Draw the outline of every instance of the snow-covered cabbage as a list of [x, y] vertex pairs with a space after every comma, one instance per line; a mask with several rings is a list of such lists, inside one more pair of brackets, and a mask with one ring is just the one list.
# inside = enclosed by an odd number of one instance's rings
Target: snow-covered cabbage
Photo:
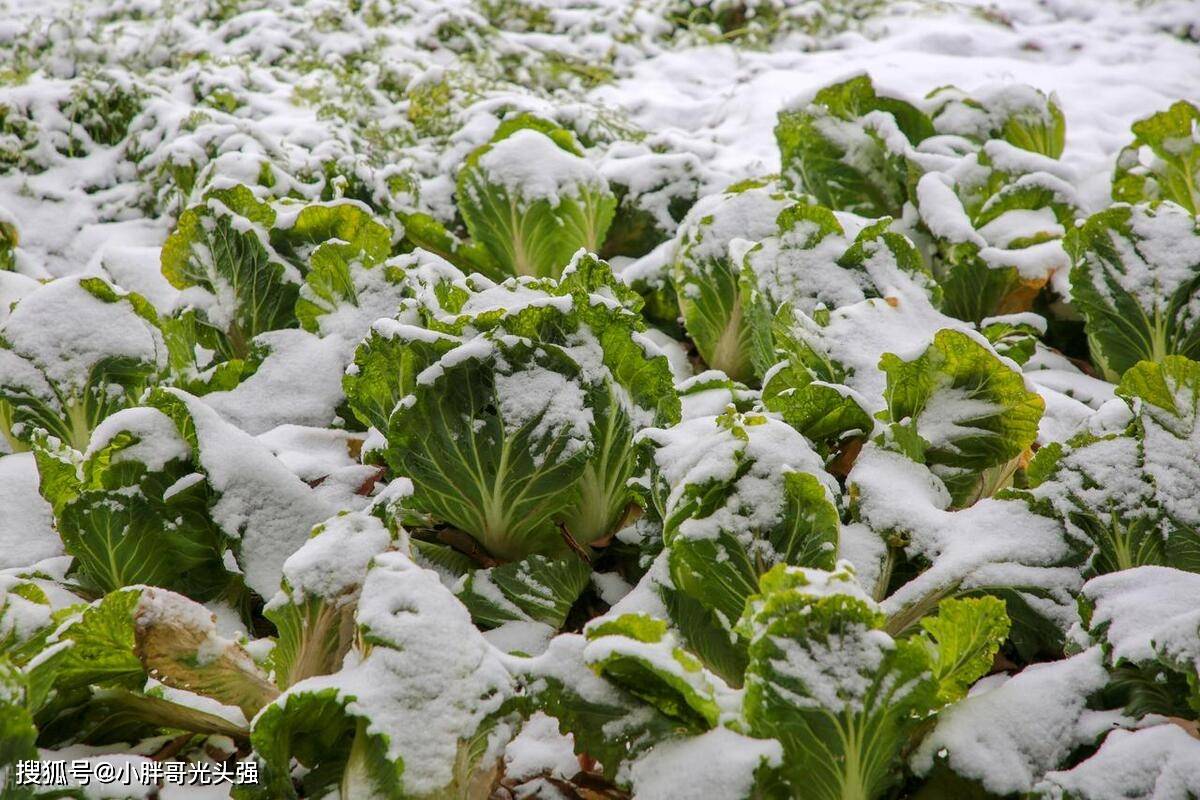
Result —
[[1135, 139], [1118, 154], [1113, 179], [1112, 196], [1114, 200], [1134, 204], [1168, 199], [1194, 214], [1200, 212], [1200, 107], [1181, 99], [1167, 109], [1132, 123]]
[[740, 289], [741, 258], [753, 243], [776, 232], [776, 217], [797, 198], [770, 181], [748, 181], [728, 188], [721, 195], [710, 195], [693, 207], [680, 227], [676, 240], [672, 271], [674, 287], [684, 325], [701, 356], [710, 367], [721, 370], [734, 380], [747, 381], [753, 377], [752, 336]]
[[1161, 361], [1169, 355], [1200, 356], [1200, 321], [1197, 317], [1197, 297], [1200, 293], [1200, 226], [1192, 213], [1170, 201], [1154, 205], [1115, 205], [1090, 217], [1082, 226], [1072, 231], [1066, 243], [1075, 263], [1071, 271], [1072, 299], [1084, 319], [1091, 355], [1107, 379], [1116, 381], [1140, 360]]
[[[641, 706], [638, 732], [615, 757], [633, 762], [628, 770], [635, 787], [650, 780], [646, 772], [669, 752], [706, 751], [701, 742], [720, 738], [732, 751], [713, 755], [720, 764], [736, 765], [736, 798], [806, 794], [818, 798], [875, 797], [894, 781], [894, 764], [931, 715], [964, 695], [967, 687], [986, 671], [1009, 626], [1002, 603], [992, 598], [944, 601], [919, 631], [897, 640], [884, 631], [885, 617], [862, 591], [849, 565], [841, 564], [832, 572], [780, 564], [763, 575], [759, 591], [749, 597], [736, 629], [744, 647], [745, 671], [729, 680], [709, 670], [668, 622], [644, 612], [613, 614], [590, 623], [582, 651], [550, 652], [522, 668], [536, 678], [534, 702], [555, 714], [580, 743], [592, 740], [584, 721], [601, 709], [620, 719], [620, 709]], [[550, 680], [552, 655], [558, 662], [580, 659], [604, 680], [597, 686], [590, 680], [567, 684]]]
[[[1196, 800], [1200, 795], [1200, 519], [1195, 341], [1198, 145], [1196, 98], [1188, 0], [1132, 4], [972, 4], [836, 0], [176, 0], [8, 3], [0, 22], [0, 791], [5, 798], [230, 796], [239, 800], [566, 800], [901, 800]], [[36, 763], [69, 767], [52, 785], [17, 785]], [[104, 765], [120, 777], [83, 786], [71, 772]], [[222, 786], [174, 787], [181, 773]]]
[[1003, 140], [986, 141], [977, 152], [969, 153], [940, 169], [926, 172], [916, 184], [912, 198], [922, 226], [932, 239], [933, 270], [943, 288], [947, 314], [977, 322], [993, 316], [1029, 311], [1042, 288], [1058, 273], [1065, 275], [1071, 265], [1063, 244], [1064, 234], [1073, 229], [1079, 203], [1071, 184], [1071, 172], [1051, 157], [1023, 150]]
[[22, 296], [0, 328], [0, 443], [9, 453], [28, 449], [32, 437], [40, 430], [82, 451], [94, 431], [112, 413], [137, 404], [147, 390], [165, 376], [169, 352], [153, 305], [137, 294], [120, 292], [101, 278], [60, 278]]
[[1115, 572], [1145, 565], [1167, 565], [1200, 573], [1200, 514], [1190, 476], [1200, 455], [1200, 430], [1196, 413], [1200, 398], [1200, 364], [1180, 356], [1168, 356], [1162, 363], [1142, 362], [1129, 370], [1116, 390], [1122, 401], [1113, 401], [1094, 416], [1093, 430], [1084, 430], [1065, 442], [1055, 442], [1041, 449], [1028, 468], [1028, 489], [1021, 493], [1038, 513], [1059, 519], [1067, 532], [1090, 549], [1090, 568], [1097, 573]]
[[523, 120], [511, 126], [502, 125], [491, 142], [472, 153], [459, 173], [457, 185], [458, 206], [472, 239], [485, 248], [496, 262], [500, 274], [557, 278], [579, 248], [596, 252], [602, 246], [617, 203], [602, 175], [584, 158], [568, 132]]
[[908, 168], [907, 151], [935, 133], [933, 125], [921, 110], [905, 100], [877, 92], [869, 75], [859, 75], [822, 88], [810, 97], [798, 99], [780, 113], [775, 133], [781, 154], [783, 178], [800, 191], [814, 195], [823, 206], [873, 217], [899, 216], [907, 197]]
[[309, 677], [292, 685], [254, 718], [252, 738], [266, 773], [258, 791], [262, 797], [297, 797], [290, 766], [293, 758], [310, 769], [303, 794], [320, 796], [333, 791], [343, 796], [390, 797], [468, 796], [475, 781], [488, 782], [509, 730], [506, 703], [513, 694], [513, 680], [499, 655], [473, 626], [469, 614], [431, 571], [421, 569], [401, 552], [376, 555], [365, 579], [355, 618], [357, 644], [342, 669], [331, 675]]
[[414, 482], [413, 507], [473, 537], [491, 556], [511, 561], [533, 553], [553, 554], [615, 534], [632, 500], [626, 484], [634, 469], [633, 437], [643, 426], [677, 420], [679, 411], [665, 356], [642, 334], [643, 322], [621, 302], [636, 304], [636, 296], [613, 278], [606, 264], [581, 254], [557, 281], [514, 278], [497, 285], [483, 278], [438, 280], [400, 315], [424, 317], [426, 327], [384, 318], [359, 348], [345, 388], [356, 415], [388, 437], [384, 455], [391, 467]]

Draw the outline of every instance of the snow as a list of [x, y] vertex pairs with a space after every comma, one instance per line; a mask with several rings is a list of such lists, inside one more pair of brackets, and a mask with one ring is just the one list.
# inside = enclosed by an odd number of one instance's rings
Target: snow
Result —
[[379, 555], [364, 583], [356, 619], [375, 644], [361, 660], [332, 675], [310, 678], [291, 686], [274, 704], [286, 707], [290, 696], [333, 688], [349, 714], [365, 720], [370, 734], [386, 738], [388, 759], [403, 762], [403, 790], [416, 796], [434, 792], [450, 782], [460, 741], [471, 737], [488, 715], [496, 711], [512, 691], [510, 676], [494, 650], [472, 624], [469, 613], [442, 584], [436, 573], [419, 567], [400, 552]]
[[591, 581], [601, 600], [610, 605], [614, 605], [627, 595], [633, 588], [618, 572], [592, 572]]
[[940, 596], [947, 590], [994, 586], [1029, 587], [1044, 591], [1052, 602], [1039, 602], [1027, 594], [1027, 598], [1064, 631], [1075, 619], [1073, 594], [1083, 583], [1077, 568], [1058, 565], [1071, 562], [1072, 550], [1056, 521], [1033, 514], [1022, 501], [986, 498], [963, 510], [948, 511], [950, 496], [938, 478], [925, 466], [871, 444], [862, 449], [847, 480], [858, 491], [860, 519], [876, 531], [903, 531], [909, 535], [907, 554], [931, 560], [931, 566], [892, 593], [881, 605], [885, 613], [896, 616], [909, 613], [923, 598]]
[[12, 306], [24, 297], [37, 289], [40, 285], [36, 280], [17, 273], [0, 270], [0, 325], [4, 324], [9, 317]]
[[28, 566], [63, 553], [62, 543], [53, 527], [53, 519], [50, 506], [39, 494], [37, 469], [31, 452], [0, 456], [0, 520], [0, 569]]
[[[747, 189], [739, 192], [710, 195], [702, 198], [694, 205], [680, 225], [677, 240], [682, 246], [675, 256], [685, 265], [696, 264], [703, 271], [703, 261], [728, 258], [730, 244], [736, 239], [756, 241], [776, 232], [775, 220], [779, 213], [795, 199], [782, 194], [777, 186], [769, 185]], [[692, 282], [703, 279], [703, 272], [693, 267], [685, 271], [685, 282], [677, 290], [686, 293]]]
[[953, 244], [971, 243], [982, 249], [986, 244], [986, 240], [976, 232], [959, 199], [955, 194], [948, 178], [941, 173], [929, 173], [921, 177], [917, 185], [917, 200], [922, 219], [934, 235]]
[[[1091, 421], [1098, 410], [1107, 402], [1114, 399], [1114, 385], [1084, 373], [1067, 358], [1038, 342], [1034, 353], [1022, 367], [1028, 381], [1046, 403], [1045, 411], [1039, 423], [1038, 443], [1042, 445], [1057, 441], [1065, 441]], [[1117, 401], [1116, 405], [1128, 412], [1123, 402]]]
[[538, 776], [545, 775], [561, 780], [568, 780], [581, 770], [573, 748], [573, 737], [559, 733], [557, 720], [540, 712], [535, 712], [523, 725], [519, 734], [507, 745], [504, 756], [505, 776], [519, 782]]
[[1116, 713], [1088, 710], [1088, 697], [1105, 686], [1108, 679], [1098, 647], [1062, 661], [1032, 665], [992, 690], [975, 693], [940, 714], [935, 729], [921, 742], [911, 760], [917, 774], [928, 774], [936, 758], [945, 759], [956, 773], [980, 782], [987, 791], [1000, 795], [1030, 791], [1043, 773], [1061, 765], [1074, 748], [1091, 743], [1122, 720]]
[[1082, 596], [1093, 606], [1088, 629], [1098, 632], [1114, 664], [1126, 661], [1137, 664], [1161, 658], [1185, 671], [1200, 674], [1200, 575], [1168, 567], [1142, 566], [1094, 578], [1083, 587]]
[[593, 192], [606, 190], [605, 183], [597, 171], [584, 159], [561, 148], [543, 133], [528, 129], [523, 129], [492, 145], [478, 163], [488, 181], [501, 187], [512, 197], [526, 203], [545, 200], [555, 209], [564, 198], [576, 198], [584, 191]]
[[284, 561], [302, 545], [315, 525], [331, 516], [334, 511], [254, 438], [224, 420], [201, 400], [178, 390], [169, 390], [187, 406], [195, 427], [198, 444], [197, 459], [219, 497], [212, 509], [213, 518], [227, 534], [239, 540], [238, 561], [244, 572], [247, 585], [264, 597], [271, 597], [277, 591]]
[[[65, 395], [79, 395], [93, 367], [107, 358], [129, 358], [160, 370], [166, 366], [166, 349], [161, 334], [149, 323], [137, 315], [127, 301], [108, 302], [96, 297], [80, 285], [78, 278], [63, 278], [46, 284], [24, 296], [11, 313], [0, 332], [0, 337], [7, 342], [11, 351], [27, 359], [41, 370], [47, 380]], [[6, 369], [0, 365], [0, 381], [7, 379]]]
[[277, 458], [305, 482], [315, 481], [339, 470], [362, 466], [352, 455], [356, 448], [361, 448], [365, 437], [362, 433], [287, 423], [271, 429], [257, 436], [258, 441], [268, 447]]
[[1200, 740], [1177, 725], [1165, 724], [1134, 731], [1116, 730], [1109, 734], [1097, 753], [1070, 770], [1049, 772], [1036, 788], [1046, 798], [1061, 800], [1067, 795], [1095, 800], [1185, 800], [1200, 795]]
[[338, 605], [355, 602], [372, 559], [392, 546], [392, 536], [378, 518], [362, 512], [351, 512], [338, 515], [319, 526], [305, 543], [284, 562], [281, 573], [289, 591], [277, 594], [270, 605], [276, 605], [288, 599], [297, 604], [311, 598]]
[[231, 422], [250, 434], [261, 434], [283, 424], [295, 424], [322, 427], [331, 425], [343, 400], [342, 377], [352, 358], [353, 345], [337, 337], [321, 338], [302, 330], [279, 330], [260, 334], [254, 341], [268, 349], [268, 354], [255, 373], [231, 390], [205, 394], [205, 401]]
[[678, 340], [655, 328], [650, 328], [642, 334], [661, 354], [665, 356], [673, 378], [678, 384], [693, 377], [693, 370], [688, 358], [686, 345]]
[[782, 763], [783, 751], [778, 741], [750, 738], [728, 729], [719, 727], [698, 736], [665, 742], [650, 749], [647, 754], [634, 763], [630, 771], [634, 795], [641, 800], [740, 800], [750, 795], [754, 785], [754, 772], [761, 767], [777, 767]]
[[509, 437], [528, 427], [531, 443], [536, 449], [533, 456], [535, 465], [540, 467], [546, 455], [542, 450], [557, 439], [565, 438], [565, 444], [558, 458], [564, 461], [590, 444], [590, 432], [594, 419], [581, 385], [562, 373], [533, 364], [510, 373], [497, 372], [495, 376], [495, 388], [500, 418]]
[[545, 652], [552, 638], [556, 635], [557, 631], [548, 624], [527, 620], [511, 620], [483, 633], [485, 639], [496, 649], [505, 653], [519, 653], [530, 656], [535, 656]]
[[162, 471], [171, 461], [187, 461], [191, 455], [190, 448], [180, 435], [172, 419], [157, 409], [149, 407], [135, 407], [121, 410], [105, 419], [95, 429], [84, 455], [85, 460], [93, 459], [113, 442], [114, 437], [124, 433], [135, 437], [134, 443], [124, 447], [111, 456], [111, 463], [137, 462], [143, 464], [148, 472]]
[[879, 594], [887, 587], [879, 587], [878, 583], [883, 575], [883, 566], [887, 556], [888, 546], [884, 538], [865, 524], [855, 522], [841, 525], [839, 532], [837, 558], [850, 563], [863, 586]]

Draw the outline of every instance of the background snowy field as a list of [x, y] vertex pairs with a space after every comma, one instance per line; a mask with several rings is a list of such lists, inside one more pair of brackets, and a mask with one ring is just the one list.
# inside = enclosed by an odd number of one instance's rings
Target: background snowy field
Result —
[[[696, 0], [0, 0], [0, 779], [0, 798], [687, 798], [1200, 800], [1200, 362], [1200, 1]], [[170, 763], [228, 772], [215, 786], [180, 785], [161, 771]], [[83, 784], [70, 766], [127, 765], [129, 780]], [[64, 781], [41, 774], [65, 760]]]

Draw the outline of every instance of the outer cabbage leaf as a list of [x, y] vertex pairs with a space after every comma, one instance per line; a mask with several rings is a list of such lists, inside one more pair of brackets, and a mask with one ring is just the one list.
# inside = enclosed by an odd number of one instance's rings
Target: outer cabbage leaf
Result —
[[352, 340], [359, 339], [374, 319], [395, 313], [403, 293], [404, 266], [417, 260], [411, 256], [384, 263], [390, 252], [390, 234], [386, 227], [371, 219], [365, 211], [352, 203], [337, 205], [310, 205], [299, 212], [292, 227], [283, 232], [279, 228], [272, 232], [278, 240], [285, 237], [289, 247], [297, 256], [304, 256], [307, 269], [295, 306], [296, 319], [305, 330], [324, 335], [339, 335]]
[[[533, 552], [560, 552], [564, 542], [553, 521], [577, 500], [577, 483], [592, 453], [592, 403], [576, 362], [560, 348], [511, 337], [480, 336], [464, 342], [416, 376], [412, 392], [397, 405], [388, 422], [386, 458], [397, 473], [410, 477], [416, 487], [412, 506], [471, 535], [495, 557], [513, 560]], [[413, 339], [426, 336], [424, 331], [413, 328]], [[392, 338], [392, 346], [406, 346], [399, 338]]]
[[499, 656], [475, 629], [466, 610], [442, 584], [435, 573], [419, 568], [398, 551], [377, 556], [363, 586], [356, 616], [359, 643], [343, 669], [331, 675], [311, 677], [294, 684], [255, 718], [251, 740], [263, 764], [263, 797], [296, 798], [291, 776], [293, 758], [308, 769], [302, 783], [305, 797], [339, 791], [345, 796], [420, 797], [472, 796], [470, 786], [482, 774], [487, 786], [506, 734], [505, 705], [513, 690], [512, 679]]
[[361, 422], [383, 433], [387, 431], [393, 414], [400, 401], [414, 392], [418, 374], [436, 362], [461, 342], [457, 337], [383, 319], [377, 321], [356, 350], [353, 365], [349, 368], [343, 381], [344, 390], [352, 408]]
[[1200, 363], [1179, 356], [1169, 357], [1158, 363], [1141, 362], [1128, 370], [1117, 389], [1117, 393], [1135, 408], [1146, 471], [1154, 482], [1156, 499], [1167, 515], [1166, 552], [1170, 565], [1200, 573], [1200, 513], [1193, 488], [1200, 475], [1200, 468], [1193, 454], [1200, 448]]
[[481, 274], [499, 280], [506, 276], [507, 272], [485, 246], [477, 242], [462, 239], [451, 232], [440, 222], [427, 214], [416, 212], [400, 215], [404, 225], [406, 239], [425, 251], [437, 255], [465, 272]]
[[833, 567], [838, 535], [838, 515], [833, 501], [838, 489], [804, 438], [783, 423], [760, 414], [737, 414], [731, 410], [720, 416], [691, 419], [669, 429], [649, 429], [642, 434], [649, 453], [651, 501], [662, 519], [672, 587], [712, 609], [716, 624], [730, 635], [750, 596], [758, 591], [759, 577], [778, 564], [820, 567]]
[[1115, 206], [1094, 215], [1067, 237], [1067, 246], [1075, 263], [1071, 275], [1073, 303], [1083, 316], [1093, 359], [1114, 382], [1140, 360], [1160, 361], [1170, 354], [1200, 358], [1200, 327], [1196, 299], [1200, 289], [1200, 228], [1192, 214], [1171, 202], [1155, 206]]
[[1065, 118], [1053, 94], [1048, 96], [1031, 86], [1020, 84], [1006, 84], [986, 87], [969, 94], [953, 86], [938, 87], [927, 95], [924, 105], [937, 134], [965, 137], [978, 145], [993, 139], [1000, 139], [1022, 149], [1057, 159], [1062, 153], [1065, 143]]
[[877, 93], [868, 75], [861, 75], [820, 89], [810, 100], [780, 112], [775, 134], [781, 152], [783, 178], [798, 190], [814, 195], [822, 206], [872, 217], [898, 216], [907, 197], [908, 150], [935, 132], [927, 116], [909, 102]]
[[762, 593], [751, 600], [739, 626], [750, 642], [744, 713], [750, 734], [779, 740], [785, 752], [784, 774], [795, 792], [817, 799], [842, 800], [878, 797], [897, 777], [896, 765], [903, 748], [926, 714], [937, 706], [937, 689], [929, 650], [918, 640], [895, 640], [883, 631], [884, 618], [846, 572], [823, 573], [780, 566], [762, 578]]
[[557, 277], [577, 250], [599, 251], [618, 204], [602, 176], [581, 156], [562, 128], [543, 133], [535, 124], [524, 124], [501, 127], [492, 141], [471, 153], [457, 177], [457, 203], [472, 239], [487, 249], [503, 274]]
[[1011, 623], [1007, 615], [1004, 601], [995, 597], [985, 596], [965, 599], [947, 599], [939, 602], [937, 615], [921, 619], [921, 628], [933, 641], [933, 675], [938, 683], [938, 700], [947, 705], [963, 698], [972, 684], [991, 670], [996, 653], [1008, 635]]
[[1026, 387], [1023, 376], [1003, 363], [990, 349], [962, 331], [944, 330], [937, 333], [932, 343], [919, 358], [907, 361], [891, 353], [884, 354], [879, 365], [889, 378], [885, 394], [893, 439], [912, 456], [926, 464], [945, 483], [956, 507], [968, 506], [980, 498], [990, 496], [1007, 481], [1036, 437], [1045, 401]]
[[279, 636], [268, 660], [276, 685], [286, 688], [308, 677], [337, 672], [355, 639], [354, 614], [371, 559], [393, 546], [392, 535], [378, 518], [364, 512], [349, 512], [337, 516], [315, 527], [309, 540], [284, 562], [280, 591], [264, 608], [263, 613], [276, 627]]
[[862, 441], [875, 433], [878, 422], [874, 417], [886, 409], [887, 374], [880, 367], [884, 353], [918, 353], [927, 349], [940, 329], [971, 330], [969, 325], [938, 312], [927, 292], [912, 282], [901, 282], [883, 298], [870, 298], [834, 309], [815, 309], [812, 315], [803, 314], [785, 305], [775, 317], [773, 339], [779, 363], [768, 372], [763, 387], [763, 402], [768, 409], [779, 412], [786, 421], [813, 441], [828, 461], [828, 469], [844, 477]]
[[[866, 402], [841, 383], [848, 375], [835, 361], [827, 360], [792, 329], [795, 317], [790, 306], [783, 306], [773, 322], [773, 342], [779, 362], [763, 377], [762, 402], [767, 409], [780, 414], [785, 421], [811, 441], [824, 458], [830, 460], [843, 453], [852, 455], [859, 442], [874, 432], [877, 423], [866, 407]], [[848, 467], [832, 461], [826, 467], [837, 474], [843, 474]]]
[[187, 290], [184, 296], [197, 308], [198, 340], [225, 360], [249, 357], [252, 339], [261, 332], [296, 326], [295, 307], [303, 274], [273, 249], [269, 233], [278, 215], [270, 205], [257, 199], [249, 188], [239, 184], [231, 188], [210, 190], [202, 203], [185, 210], [162, 250], [162, 273], [176, 288]]
[[1200, 213], [1200, 134], [1200, 107], [1181, 99], [1166, 110], [1134, 122], [1132, 128], [1135, 138], [1118, 156], [1113, 179], [1112, 199], [1122, 202], [1135, 203], [1169, 200], [1181, 205], [1194, 215]]
[[0, 575], [0, 657], [18, 666], [22, 666], [41, 650], [46, 637], [52, 629], [52, 610], [46, 594], [35, 582], [9, 575]]
[[222, 562], [228, 539], [209, 514], [213, 491], [197, 470], [189, 447], [169, 417], [154, 409], [131, 407], [109, 417], [95, 433], [84, 455], [42, 437], [35, 442], [35, 455], [41, 476], [40, 491], [50, 504], [65, 551], [75, 558], [73, 569], [79, 581], [94, 591], [105, 593], [128, 586], [151, 584], [177, 589], [200, 599], [210, 598], [228, 589], [231, 579]]
[[279, 255], [305, 272], [317, 249], [325, 243], [343, 244], [362, 255], [363, 259], [371, 263], [378, 263], [386, 259], [391, 251], [391, 230], [373, 218], [368, 208], [350, 199], [301, 205], [284, 201], [278, 207], [269, 234], [270, 243]]
[[589, 584], [591, 570], [587, 563], [572, 554], [564, 558], [552, 559], [539, 555], [533, 555], [521, 560], [487, 569], [476, 570], [467, 575], [456, 592], [457, 597], [466, 605], [476, 623], [485, 628], [495, 627], [513, 621], [541, 623], [556, 631], [562, 627], [572, 606]]
[[796, 198], [768, 181], [749, 181], [729, 187], [723, 194], [706, 197], [694, 206], [677, 233], [673, 272], [673, 281], [685, 327], [701, 356], [710, 367], [721, 370], [734, 380], [746, 381], [753, 377], [753, 342], [741, 295], [741, 255], [756, 241], [776, 233], [777, 215]]
[[666, 622], [643, 614], [625, 614], [612, 619], [605, 619], [589, 625], [586, 633], [589, 643], [584, 652], [584, 659], [598, 674], [648, 703], [692, 732], [701, 732], [719, 724], [724, 713], [737, 708], [730, 705], [737, 699], [719, 677], [710, 672], [691, 654], [682, 648]]
[[160, 379], [167, 367], [167, 348], [153, 307], [139, 295], [120, 293], [100, 278], [61, 278], [31, 292], [19, 302], [0, 329], [0, 434], [12, 452], [28, 449], [31, 436], [39, 429], [80, 450], [85, 448], [93, 430], [110, 414], [138, 403], [146, 390]]
[[133, 614], [134, 652], [147, 674], [161, 681], [165, 685], [204, 694], [226, 705], [238, 707], [249, 720], [265, 705], [278, 695], [278, 689], [238, 643], [221, 636], [217, 631], [215, 616], [205, 607], [181, 595], [153, 587], [146, 587], [141, 590], [138, 604]]
[[132, 619], [140, 599], [140, 589], [126, 589], [107, 595], [64, 620], [49, 638], [49, 644], [58, 646], [46, 650], [35, 664], [27, 668], [30, 684], [30, 708], [41, 710], [48, 700], [70, 696], [70, 692], [94, 685], [138, 690], [145, 681], [144, 668], [134, 652], [134, 631]]

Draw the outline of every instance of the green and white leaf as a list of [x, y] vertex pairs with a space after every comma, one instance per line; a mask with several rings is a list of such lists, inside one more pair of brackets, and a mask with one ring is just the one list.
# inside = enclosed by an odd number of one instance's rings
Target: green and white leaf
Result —
[[1200, 226], [1191, 213], [1169, 201], [1159, 205], [1114, 206], [1094, 215], [1068, 236], [1067, 245], [1074, 262], [1071, 274], [1073, 303], [1083, 316], [1092, 356], [1108, 379], [1115, 381], [1140, 360], [1161, 361], [1169, 355], [1200, 357], [1200, 268]]
[[98, 277], [57, 279], [23, 296], [0, 328], [0, 435], [11, 452], [27, 450], [36, 431], [41, 430], [79, 450], [85, 449], [93, 431], [109, 415], [138, 403], [145, 391], [163, 377], [168, 364], [166, 343], [153, 307], [139, 295], [120, 292]]
[[797, 190], [812, 194], [821, 205], [870, 217], [899, 216], [907, 196], [909, 150], [936, 132], [925, 113], [905, 100], [878, 94], [869, 76], [864, 74], [820, 89], [810, 100], [797, 102], [780, 112], [774, 134], [780, 150], [783, 178]]
[[879, 365], [889, 378], [885, 394], [888, 406], [886, 419], [890, 421], [889, 439], [915, 459], [924, 462], [944, 482], [957, 508], [970, 505], [980, 498], [991, 496], [1008, 482], [1018, 460], [1034, 442], [1045, 403], [1040, 396], [1027, 388], [1023, 376], [1001, 361], [986, 345], [964, 332], [953, 330], [938, 331], [931, 345], [918, 358], [907, 361], [891, 353], [884, 354]]
[[1200, 107], [1181, 99], [1165, 110], [1134, 122], [1132, 126], [1134, 140], [1119, 153], [1113, 179], [1112, 196], [1114, 200], [1133, 204], [1163, 200], [1169, 200], [1183, 207], [1195, 216], [1200, 210]]

